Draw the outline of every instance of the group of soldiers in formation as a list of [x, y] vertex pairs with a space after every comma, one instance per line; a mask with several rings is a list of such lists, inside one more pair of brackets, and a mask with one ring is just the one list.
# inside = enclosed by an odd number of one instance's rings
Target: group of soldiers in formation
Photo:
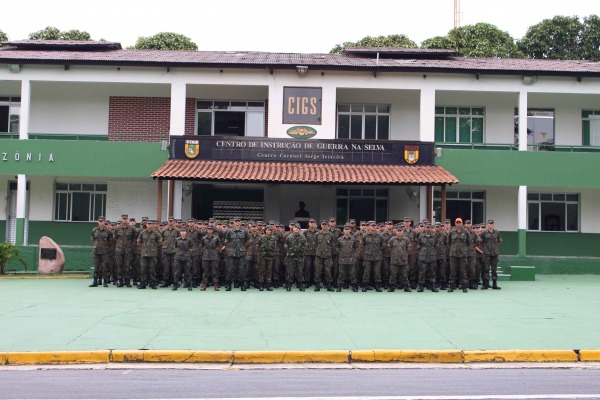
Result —
[[234, 287], [244, 291], [253, 286], [262, 291], [284, 286], [289, 292], [294, 284], [301, 291], [314, 284], [314, 290], [340, 291], [351, 288], [353, 292], [373, 290], [393, 292], [397, 289], [422, 292], [427, 289], [433, 292], [461, 290], [490, 288], [490, 270], [493, 289], [501, 289], [497, 284], [497, 267], [501, 237], [492, 220], [473, 226], [469, 220], [456, 219], [453, 227], [450, 220], [433, 224], [424, 221], [414, 226], [410, 218], [405, 218], [403, 223], [363, 221], [359, 225], [352, 219], [339, 229], [334, 218], [322, 221], [319, 230], [315, 219], [310, 219], [308, 229], [303, 231], [297, 221], [290, 221], [288, 231], [280, 222], [242, 222], [238, 217], [228, 222], [190, 220], [186, 223], [169, 217], [168, 222], [162, 223], [143, 217], [139, 229], [134, 219], [122, 214], [120, 223], [110, 222], [101, 217], [92, 232], [94, 271], [92, 287], [110, 285], [144, 288], [171, 287], [175, 291], [182, 285], [190, 291], [199, 286], [202, 292], [212, 285], [217, 292], [223, 284], [228, 292]]

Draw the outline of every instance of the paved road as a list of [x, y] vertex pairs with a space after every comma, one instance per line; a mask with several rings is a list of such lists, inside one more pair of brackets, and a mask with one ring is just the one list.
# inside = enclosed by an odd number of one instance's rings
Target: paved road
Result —
[[173, 291], [169, 289], [144, 290], [110, 287], [89, 288], [89, 279], [0, 279], [0, 351], [35, 351], [133, 349], [188, 350], [329, 350], [386, 349], [422, 350], [539, 349], [599, 349], [600, 319], [596, 317], [600, 303], [600, 275], [575, 276], [561, 275], [544, 275], [534, 282], [502, 282], [502, 290], [441, 293], [367, 292], [287, 292], [281, 289], [272, 292], [246, 291]]
[[199, 398], [325, 398], [330, 397], [361, 400], [384, 399], [427, 398], [436, 400], [466, 398], [475, 399], [551, 399], [600, 398], [600, 371], [595, 369], [570, 368], [492, 369], [438, 368], [412, 369], [289, 369], [244, 370], [227, 368], [218, 370], [178, 369], [114, 369], [92, 370], [70, 369], [24, 370], [3, 368], [0, 372], [0, 399], [54, 399], [58, 398], [75, 399]]

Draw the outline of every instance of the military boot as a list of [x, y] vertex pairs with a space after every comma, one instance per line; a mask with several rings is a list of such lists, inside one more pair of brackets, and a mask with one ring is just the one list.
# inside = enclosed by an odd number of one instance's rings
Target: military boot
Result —
[[286, 287], [286, 291], [289, 291], [287, 292], [291, 291], [291, 284], [289, 283], [287, 283]]
[[334, 290], [333, 286], [330, 284], [328, 284], [327, 289], [328, 292], [333, 292]]
[[496, 290], [500, 290], [502, 288], [497, 285], [497, 281], [495, 280], [493, 280], [492, 289]]
[[412, 290], [409, 285], [405, 285], [403, 290], [405, 291], [403, 292], [412, 292]]
[[205, 291], [207, 287], [207, 283], [203, 281], [201, 287], [200, 286], [200, 291]]
[[133, 287], [132, 286], [131, 281], [130, 279], [126, 279], [125, 282], [125, 286], [129, 288]]
[[109, 287], [109, 280], [107, 279], [105, 279], [103, 283], [103, 287]]
[[159, 287], [162, 288], [166, 288], [170, 286], [168, 281], [162, 281]]
[[177, 283], [173, 283], [172, 288], [173, 292], [174, 291], [178, 289], [178, 285]]
[[304, 292], [305, 290], [304, 283], [300, 283], [299, 290], [299, 291]]
[[117, 283], [117, 287], [123, 287], [123, 280], [121, 279], [119, 279]]
[[424, 290], [424, 286], [421, 284], [419, 284], [418, 287], [417, 292], [423, 292]]
[[319, 282], [316, 282], [315, 285], [314, 291], [317, 292], [319, 292], [321, 288], [321, 286]]
[[354, 284], [356, 285], [352, 285], [352, 291], [354, 292], [358, 292], [358, 285]]
[[216, 291], [220, 291], [219, 286], [217, 282], [214, 282], [214, 290]]
[[376, 292], [382, 292], [382, 288], [380, 284], [376, 284], [375, 288]]
[[455, 287], [453, 286], [455, 285], [450, 285], [448, 289], [449, 294], [450, 292], [454, 292]]
[[241, 282], [239, 285], [241, 291], [245, 291], [247, 290], [247, 286], [246, 282]]
[[258, 290], [262, 292], [263, 290], [264, 292], [264, 285], [262, 284], [258, 284]]
[[339, 285], [338, 283], [336, 290], [336, 292], [341, 292], [342, 290], [342, 285]]
[[267, 288], [266, 286], [267, 291], [273, 291], [273, 286], [271, 284], [267, 284]]
[[485, 280], [484, 279], [483, 284], [481, 290], [485, 290], [489, 289], [490, 285], [489, 287], [489, 281]]
[[92, 284], [88, 286], [91, 287], [97, 287], [99, 286], [98, 279], [99, 278], [94, 277], [93, 280]]
[[232, 290], [231, 283], [232, 282], [227, 282], [225, 286], [226, 291], [230, 291]]
[[387, 291], [390, 292], [394, 292], [395, 290], [395, 289], [394, 285], [389, 285], [389, 287]]

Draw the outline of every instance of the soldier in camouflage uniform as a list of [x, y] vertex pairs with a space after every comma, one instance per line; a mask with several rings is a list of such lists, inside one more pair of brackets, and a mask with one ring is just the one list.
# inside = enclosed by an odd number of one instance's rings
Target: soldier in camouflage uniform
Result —
[[175, 244], [176, 252], [175, 257], [176, 261], [173, 273], [173, 283], [172, 290], [177, 290], [181, 278], [182, 270], [185, 274], [185, 280], [188, 291], [192, 291], [192, 256], [195, 250], [195, 246], [193, 240], [188, 235], [187, 227], [182, 226], [179, 230], [179, 237], [175, 239]]
[[332, 260], [332, 277], [334, 281], [337, 281], [339, 271], [339, 267], [337, 243], [337, 239], [342, 236], [342, 232], [337, 226], [335, 217], [330, 217], [329, 222], [329, 229], [333, 236], [332, 249], [331, 248]]
[[259, 290], [263, 292], [265, 285], [268, 291], [273, 291], [272, 282], [272, 272], [275, 255], [278, 251], [278, 239], [271, 226], [269, 224], [265, 229], [265, 234], [260, 237], [258, 244], [258, 252], [259, 256], [258, 267], [258, 282]]
[[116, 223], [106, 220], [105, 224], [111, 233], [113, 240], [110, 240], [108, 250], [109, 248], [107, 261], [109, 266], [109, 282], [113, 282], [113, 285], [117, 285], [117, 279], [116, 256], [116, 248], [115, 237]]
[[470, 236], [470, 243], [468, 250], [467, 274], [469, 281], [468, 289], [478, 290], [478, 282], [479, 278], [476, 271], [476, 254], [477, 234], [474, 227], [471, 222], [471, 220], [465, 220], [464, 228]]
[[436, 237], [431, 230], [431, 224], [427, 223], [425, 226], [424, 232], [420, 235], [417, 241], [417, 246], [419, 250], [419, 264], [418, 287], [418, 292], [423, 292], [426, 280], [429, 281], [429, 289], [433, 292], [439, 292], [436, 286], [436, 272], [437, 254]]
[[361, 246], [363, 249], [363, 256], [364, 270], [362, 282], [363, 287], [362, 291], [366, 292], [369, 288], [371, 276], [371, 271], [373, 274], [376, 292], [381, 292], [381, 264], [383, 256], [382, 251], [383, 242], [381, 236], [377, 231], [377, 225], [375, 221], [369, 221], [370, 231], [361, 238]]
[[471, 244], [470, 241], [470, 236], [463, 227], [462, 219], [458, 217], [455, 221], [456, 228], [451, 231], [448, 237], [448, 244], [450, 247], [450, 275], [448, 292], [453, 292], [457, 285], [457, 274], [460, 274], [460, 282], [464, 293], [468, 292], [468, 278], [467, 273], [468, 253], [468, 249]]
[[220, 238], [214, 234], [215, 226], [207, 226], [206, 233], [200, 240], [200, 244], [202, 256], [202, 284], [200, 290], [205, 291], [208, 284], [209, 276], [211, 276], [213, 281], [214, 290], [219, 292], [219, 251], [221, 250], [222, 244]]
[[139, 235], [140, 231], [136, 226], [136, 219], [132, 217], [128, 220], [133, 232], [133, 236], [130, 245], [130, 254], [132, 255], [132, 259], [130, 269], [130, 273], [129, 275], [131, 279], [129, 282], [125, 282], [127, 287], [131, 287], [132, 283], [137, 286], [137, 282], [139, 278], [139, 270], [140, 250], [137, 246], [137, 239]]
[[387, 244], [391, 238], [395, 236], [394, 230], [394, 226], [392, 221], [386, 221], [385, 228], [381, 234], [383, 242], [383, 246], [382, 251], [383, 255], [382, 266], [382, 281], [384, 284], [384, 288], [387, 289], [389, 284], [390, 271], [391, 253], [391, 249]]
[[306, 243], [306, 237], [301, 233], [300, 225], [296, 223], [293, 227], [293, 231], [287, 236], [285, 243], [285, 248], [287, 252], [286, 257], [286, 290], [290, 292], [292, 283], [295, 277], [297, 283], [300, 291], [304, 291], [304, 278], [303, 274], [304, 270], [304, 250]]
[[305, 257], [304, 270], [304, 277], [308, 286], [312, 280], [316, 266], [315, 267], [316, 247], [316, 234], [318, 233], [316, 220], [312, 218], [309, 221], [308, 229], [304, 231], [304, 235], [307, 241], [306, 246], [304, 252]]
[[108, 263], [109, 251], [109, 245], [113, 238], [111, 232], [105, 225], [105, 218], [102, 216], [98, 218], [98, 226], [92, 230], [91, 238], [93, 245], [93, 255], [94, 273], [93, 282], [89, 287], [96, 287], [102, 283], [102, 279], [104, 279], [103, 287], [108, 287], [108, 281], [109, 267]]
[[175, 219], [172, 217], [168, 217], [168, 225], [163, 229], [161, 233], [163, 241], [162, 250], [162, 278], [161, 287], [168, 287], [175, 267], [175, 241], [179, 235], [179, 230], [175, 224]]
[[327, 221], [323, 220], [321, 224], [321, 230], [315, 234], [315, 273], [314, 277], [315, 287], [314, 291], [320, 291], [322, 279], [324, 274], [325, 283], [328, 291], [333, 291], [332, 284], [332, 256], [331, 251], [334, 240], [333, 235], [329, 229]]
[[446, 263], [447, 245], [447, 235], [440, 222], [435, 223], [435, 230], [434, 234], [436, 237], [436, 264], [437, 272], [436, 274], [438, 283], [440, 284], [440, 290], [447, 290], [447, 278], [446, 271], [447, 267]]
[[158, 224], [157, 220], [147, 221], [147, 228], [140, 233], [137, 240], [138, 247], [141, 247], [140, 270], [140, 282], [137, 289], [145, 289], [149, 282], [151, 289], [156, 289], [156, 259], [158, 251], [158, 247], [162, 245], [162, 237], [156, 228]]
[[405, 292], [411, 292], [408, 276], [408, 257], [412, 244], [410, 240], [404, 237], [405, 231], [403, 226], [397, 225], [395, 228], [395, 236], [391, 237], [386, 246], [390, 248], [390, 272], [388, 292], [394, 292], [397, 285], [398, 277]]
[[418, 251], [416, 248], [416, 242], [418, 235], [417, 231], [412, 228], [412, 220], [408, 217], [404, 217], [404, 237], [411, 242], [411, 249], [409, 254], [408, 263], [408, 271], [409, 281], [411, 285], [411, 288], [416, 288], [417, 270], [416, 264], [417, 266]]
[[501, 289], [497, 284], [497, 269], [499, 258], [499, 248], [502, 242], [502, 239], [499, 231], [494, 229], [494, 220], [488, 220], [487, 227], [482, 233], [480, 237], [480, 242], [483, 247], [483, 285], [482, 289], [486, 289], [489, 288], [489, 273], [491, 267], [492, 281], [492, 289], [500, 290]]
[[364, 251], [361, 245], [362, 237], [367, 233], [368, 227], [366, 221], [361, 221], [360, 224], [359, 229], [355, 232], [353, 236], [357, 241], [359, 245], [357, 251], [355, 268], [357, 279], [362, 282], [362, 278], [364, 271], [364, 264], [363, 255]]
[[246, 260], [248, 280], [253, 282], [255, 286], [258, 280], [258, 273], [257, 269], [258, 259], [258, 243], [262, 235], [259, 225], [252, 222], [249, 225], [250, 243], [247, 249], [247, 253]]
[[351, 226], [348, 224], [344, 226], [343, 235], [337, 239], [337, 244], [336, 242], [339, 258], [339, 273], [338, 275], [336, 292], [341, 292], [346, 280], [349, 278], [353, 293], [358, 291], [358, 282], [357, 282], [355, 266], [356, 262], [356, 253], [359, 246], [359, 242], [354, 237], [351, 233]]
[[225, 234], [225, 245], [227, 258], [226, 291], [230, 291], [232, 283], [236, 276], [238, 280], [240, 289], [245, 292], [247, 288], [247, 273], [246, 262], [247, 248], [251, 243], [251, 238], [248, 231], [241, 229], [241, 222], [239, 218], [235, 218], [233, 229], [229, 229]]
[[129, 224], [128, 215], [124, 214], [121, 217], [121, 223], [114, 232], [116, 244], [115, 248], [116, 256], [117, 278], [118, 280], [117, 287], [123, 287], [125, 282], [128, 287], [131, 287], [130, 282], [130, 268], [133, 258], [132, 249], [132, 244], [135, 239], [135, 231]]

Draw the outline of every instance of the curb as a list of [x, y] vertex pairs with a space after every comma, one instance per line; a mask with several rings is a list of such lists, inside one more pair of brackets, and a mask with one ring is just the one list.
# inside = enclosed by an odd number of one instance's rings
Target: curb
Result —
[[0, 352], [0, 365], [41, 365], [45, 364], [58, 365], [81, 364], [117, 363], [206, 363], [251, 364], [320, 363], [347, 364], [358, 362], [397, 363], [494, 363], [529, 362], [533, 363], [554, 362], [600, 362], [600, 350], [491, 350], [479, 351], [439, 350], [370, 350], [274, 351], [209, 351], [177, 350], [99, 350], [101, 351], [15, 352]]

